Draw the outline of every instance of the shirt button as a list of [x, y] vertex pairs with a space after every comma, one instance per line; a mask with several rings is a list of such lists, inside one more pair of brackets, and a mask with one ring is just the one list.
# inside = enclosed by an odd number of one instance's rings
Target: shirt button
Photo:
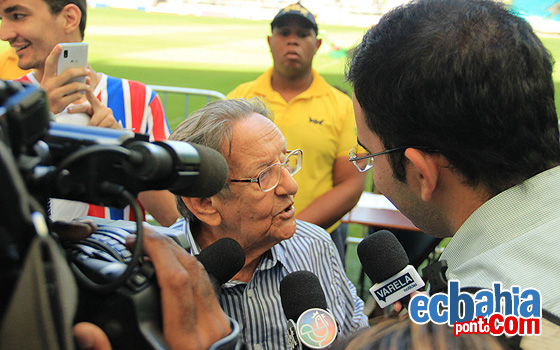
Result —
[[[253, 297], [254, 294], [252, 289], [248, 289], [247, 292], [248, 297]], [[255, 349], [257, 349], [256, 347]]]

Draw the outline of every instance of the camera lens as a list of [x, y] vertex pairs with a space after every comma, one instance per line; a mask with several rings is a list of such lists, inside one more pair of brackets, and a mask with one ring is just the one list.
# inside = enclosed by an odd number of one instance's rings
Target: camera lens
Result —
[[68, 56], [68, 50], [64, 50], [64, 58], [67, 58]]

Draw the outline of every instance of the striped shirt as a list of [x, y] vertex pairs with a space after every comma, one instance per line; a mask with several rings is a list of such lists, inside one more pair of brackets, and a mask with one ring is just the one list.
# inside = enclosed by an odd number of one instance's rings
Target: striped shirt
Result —
[[[346, 275], [335, 246], [327, 232], [316, 225], [298, 220], [296, 232], [293, 237], [277, 244], [263, 255], [253, 276], [248, 283], [233, 280], [221, 286], [220, 303], [226, 314], [237, 321], [242, 326], [242, 336], [249, 349], [261, 350], [266, 349], [287, 349], [287, 321], [283, 310], [279, 291], [280, 283], [287, 274], [297, 271], [304, 270], [312, 272], [318, 276], [325, 294], [328, 307], [332, 312], [339, 325], [340, 331], [339, 337], [348, 335], [359, 329], [368, 327], [368, 319], [363, 313], [364, 302], [357, 296], [355, 288]], [[195, 241], [185, 220], [180, 220], [170, 228], [185, 230], [192, 247], [190, 252], [197, 255], [201, 249]]]
[[[151, 141], [166, 140], [170, 132], [169, 126], [165, 116], [161, 102], [156, 92], [140, 82], [112, 77], [101, 73], [101, 78], [93, 93], [103, 105], [111, 109], [116, 120], [123, 128], [138, 133], [148, 134]], [[79, 213], [81, 204], [71, 201], [57, 201], [51, 203], [52, 207], [53, 220], [69, 220], [75, 217], [86, 215], [115, 220], [135, 220], [129, 206], [122, 209], [103, 207], [94, 205], [84, 206], [84, 212]], [[40, 83], [35, 77], [33, 72], [15, 80], [25, 83], [29, 83], [39, 87]], [[64, 213], [72, 213], [69, 218]]]

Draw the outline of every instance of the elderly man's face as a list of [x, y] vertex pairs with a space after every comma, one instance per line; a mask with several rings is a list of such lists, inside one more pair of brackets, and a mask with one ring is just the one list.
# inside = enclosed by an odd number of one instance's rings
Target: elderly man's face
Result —
[[[232, 193], [226, 199], [216, 199], [216, 206], [222, 217], [220, 228], [224, 234], [237, 240], [246, 250], [257, 249], [267, 249], [281, 241], [292, 237], [296, 228], [293, 200], [298, 188], [296, 183], [287, 170], [283, 169], [278, 187], [268, 192], [262, 192], [257, 183], [229, 183]], [[230, 179], [236, 179], [256, 177], [259, 172], [272, 164], [284, 162], [286, 154], [286, 143], [285, 139], [277, 127], [270, 120], [259, 114], [254, 114], [246, 119], [234, 124], [230, 156], [226, 157], [230, 170]], [[228, 154], [229, 150], [225, 149], [223, 154]]]

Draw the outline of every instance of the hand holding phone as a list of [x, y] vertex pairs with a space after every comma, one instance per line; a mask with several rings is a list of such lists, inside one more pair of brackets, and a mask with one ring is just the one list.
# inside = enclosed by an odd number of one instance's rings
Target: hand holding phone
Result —
[[[45, 62], [44, 68], [42, 76], [40, 74], [36, 77], [40, 80], [40, 86], [47, 91], [49, 100], [50, 109], [52, 113], [58, 114], [65, 110], [68, 105], [72, 103], [77, 103], [81, 100], [85, 101], [84, 97], [84, 92], [88, 89], [86, 76], [91, 73], [87, 68], [87, 43], [64, 43], [55, 45]], [[78, 83], [70, 83], [71, 78], [74, 81], [79, 81]], [[82, 47], [82, 50], [76, 50], [77, 47]], [[78, 55], [75, 51], [81, 52]], [[76, 59], [77, 55], [81, 59]], [[74, 80], [74, 76], [79, 79]]]
[[[80, 42], [78, 43], [60, 43], [62, 50], [58, 59], [57, 68], [57, 75], [61, 74], [68, 69], [76, 67], [85, 68], [87, 67], [88, 48], [88, 43]], [[84, 76], [71, 78], [66, 84], [73, 82], [77, 82], [86, 83], [86, 77]]]
[[[58, 76], [68, 69], [77, 67], [82, 68], [87, 68], [88, 44], [79, 42], [81, 43], [59, 43], [62, 49], [58, 58], [57, 65], [57, 74]], [[69, 113], [66, 108], [62, 112], [57, 114], [55, 120], [61, 123], [87, 126], [91, 117], [85, 113]], [[86, 76], [80, 76], [69, 79], [63, 83], [66, 85], [75, 82], [86, 83]]]

